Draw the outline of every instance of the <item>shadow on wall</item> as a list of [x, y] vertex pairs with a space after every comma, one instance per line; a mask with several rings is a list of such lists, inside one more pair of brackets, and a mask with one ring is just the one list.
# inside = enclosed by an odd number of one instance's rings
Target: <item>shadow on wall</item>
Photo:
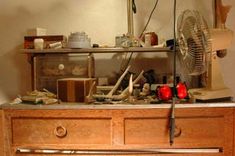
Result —
[[0, 83], [0, 90], [5, 94], [1, 96], [0, 103], [8, 101], [13, 99], [19, 94], [23, 94], [30, 89], [30, 70], [26, 55], [20, 54], [20, 50], [23, 46], [23, 40], [24, 32], [27, 26], [25, 25], [29, 19], [29, 13], [27, 10], [20, 8], [13, 14], [0, 14], [1, 24], [0, 28], [0, 32], [1, 36], [0, 37], [1, 42], [0, 52], [1, 50], [0, 59], [0, 76], [1, 74]]
[[[31, 90], [30, 65], [27, 61], [27, 56], [21, 53], [20, 51], [23, 47], [24, 34], [25, 36], [27, 28], [40, 27], [48, 27], [48, 25], [55, 27], [52, 23], [55, 22], [52, 20], [58, 20], [55, 18], [53, 19], [54, 13], [56, 14], [61, 7], [65, 7], [62, 2], [56, 1], [44, 10], [37, 8], [37, 11], [34, 11], [31, 6], [31, 0], [29, 5], [26, 1], [18, 4], [18, 2], [13, 3], [3, 3], [0, 8], [3, 10], [0, 14], [1, 23], [0, 28], [0, 45], [0, 76], [0, 103], [2, 103], [13, 99], [19, 94], [23, 95], [27, 91]], [[47, 19], [46, 16], [48, 12], [52, 12]], [[35, 8], [37, 4], [33, 4]]]
[[5, 52], [5, 54], [0, 56], [0, 70], [1, 76], [0, 81], [1, 87], [0, 89], [4, 94], [0, 100], [0, 103], [8, 101], [14, 98], [18, 95], [24, 93], [30, 89], [30, 85], [29, 84], [31, 83], [30, 78], [30, 72], [29, 67], [27, 63], [27, 59], [25, 55], [21, 54], [20, 54], [19, 50], [22, 46], [16, 46], [16, 47], [11, 49], [11, 50]]

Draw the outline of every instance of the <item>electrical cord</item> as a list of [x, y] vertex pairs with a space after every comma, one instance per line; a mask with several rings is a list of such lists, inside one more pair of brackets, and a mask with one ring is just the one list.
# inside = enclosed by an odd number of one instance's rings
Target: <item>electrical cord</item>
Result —
[[174, 56], [173, 60], [174, 58], [173, 69], [173, 97], [171, 111], [170, 121], [169, 132], [170, 145], [173, 145], [174, 143], [174, 139], [175, 135], [174, 137], [175, 129], [175, 104], [177, 96], [176, 89], [176, 84], [177, 86], [176, 81], [176, 32], [175, 28], [176, 24], [176, 0], [174, 0], [174, 7], [173, 12], [174, 20], [173, 20], [174, 22], [173, 27], [174, 39], [173, 52]]
[[174, 35], [174, 43], [173, 48], [174, 58], [174, 62], [173, 69], [174, 71], [173, 70], [174, 82], [174, 96], [176, 96], [177, 95], [176, 90], [176, 84], [177, 86], [176, 82], [177, 84], [176, 79], [176, 51], [177, 53], [176, 48], [176, 39], [177, 41], [176, 36], [176, 0], [174, 0], [174, 14], [173, 12], [174, 16], [173, 14], [174, 18], [174, 27], [173, 25], [174, 29], [173, 31]]
[[[158, 4], [159, 0], [156, 0], [156, 1], [152, 10], [149, 16], [147, 23], [146, 22], [145, 26], [140, 35], [139, 38], [141, 38], [144, 32], [149, 24], [149, 23], [156, 8]], [[129, 66], [131, 59], [133, 55], [133, 53], [132, 51], [129, 57], [125, 67], [123, 71], [125, 71], [128, 66]]]
[[129, 66], [133, 53], [132, 51], [125, 66], [124, 70], [122, 70], [122, 72], [126, 70], [126, 68]]
[[156, 8], [158, 4], [159, 0], [156, 0], [156, 1], [152, 10], [149, 17], [147, 22], [139, 37], [140, 38], [141, 38], [144, 32], [149, 24], [149, 23]]

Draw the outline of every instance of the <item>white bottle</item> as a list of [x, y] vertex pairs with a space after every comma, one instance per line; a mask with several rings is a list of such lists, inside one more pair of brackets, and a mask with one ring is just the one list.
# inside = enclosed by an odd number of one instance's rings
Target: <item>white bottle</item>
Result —
[[145, 36], [145, 47], [151, 47], [151, 34], [146, 33]]
[[34, 49], [42, 50], [44, 46], [44, 40], [41, 38], [36, 38], [38, 39], [34, 39]]

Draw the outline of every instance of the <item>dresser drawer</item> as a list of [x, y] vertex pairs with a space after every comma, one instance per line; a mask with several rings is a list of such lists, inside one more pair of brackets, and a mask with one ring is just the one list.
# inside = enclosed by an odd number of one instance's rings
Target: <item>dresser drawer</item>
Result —
[[[90, 110], [86, 109], [72, 110], [5, 110], [5, 118], [6, 133], [9, 140], [7, 144], [10, 148], [11, 153], [16, 155], [57, 155], [40, 153], [35, 154], [29, 153], [18, 153], [18, 149], [33, 149], [76, 150], [91, 150], [91, 151], [103, 149], [108, 151], [120, 149], [140, 150], [141, 149], [203, 149], [219, 149], [219, 153], [192, 153], [182, 154], [189, 156], [197, 155], [204, 156], [208, 155], [219, 156], [232, 156], [234, 145], [233, 141], [234, 137], [234, 117], [234, 110], [229, 108], [196, 108], [192, 109], [177, 109], [175, 113], [176, 115], [176, 130], [174, 143], [171, 147], [169, 144], [169, 119], [170, 109], [95, 109]], [[183, 155], [181, 154], [168, 154], [171, 155]]]
[[[180, 117], [176, 119], [175, 141], [174, 146], [187, 148], [192, 147], [196, 148], [199, 147], [223, 147], [226, 139], [225, 137], [227, 132], [225, 129], [227, 124], [224, 120], [223, 116], [219, 117]], [[124, 122], [125, 128], [124, 126], [125, 136], [125, 141], [124, 141], [126, 145], [156, 145], [159, 147], [169, 147], [169, 119], [162, 117], [164, 118], [126, 118]]]
[[83, 118], [67, 119], [47, 119], [43, 118], [43, 119], [38, 118], [34, 119], [28, 118], [13, 118], [12, 121], [12, 125], [13, 145], [21, 145], [48, 144], [46, 145], [53, 144], [59, 145], [62, 144], [91, 144], [111, 144], [111, 118], [89, 118], [81, 119]]

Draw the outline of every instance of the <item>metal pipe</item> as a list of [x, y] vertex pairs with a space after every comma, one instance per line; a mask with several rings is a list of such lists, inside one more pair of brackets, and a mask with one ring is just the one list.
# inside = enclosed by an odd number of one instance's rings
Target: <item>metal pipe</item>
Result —
[[222, 152], [222, 148], [181, 148], [175, 149], [171, 148], [167, 149], [160, 149], [162, 148], [156, 149], [129, 149], [109, 150], [84, 150], [76, 149], [78, 150], [72, 149], [74, 150], [53, 149], [32, 149], [22, 148], [18, 148], [16, 151], [16, 153], [21, 154], [27, 154], [25, 153], [32, 154], [75, 154], [92, 155], [90, 154], [99, 155], [120, 155], [147, 154], [192, 154], [209, 153], [207, 154], [214, 153], [218, 153]]

